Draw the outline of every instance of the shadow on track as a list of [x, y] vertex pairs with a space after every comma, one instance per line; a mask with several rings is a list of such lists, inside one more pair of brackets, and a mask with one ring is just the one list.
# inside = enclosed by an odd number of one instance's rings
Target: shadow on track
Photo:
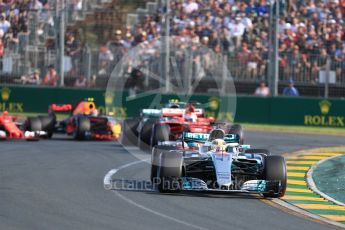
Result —
[[112, 187], [107, 190], [126, 192], [144, 193], [152, 195], [161, 196], [168, 196], [183, 197], [181, 196], [188, 197], [197, 197], [214, 198], [218, 198], [225, 199], [223, 198], [234, 199], [256, 199], [254, 200], [268, 199], [259, 195], [242, 193], [231, 193], [231, 194], [224, 192], [211, 192], [189, 191], [182, 191], [178, 193], [159, 193], [155, 187], [154, 187], [150, 181], [142, 180], [115, 179], [112, 179]]

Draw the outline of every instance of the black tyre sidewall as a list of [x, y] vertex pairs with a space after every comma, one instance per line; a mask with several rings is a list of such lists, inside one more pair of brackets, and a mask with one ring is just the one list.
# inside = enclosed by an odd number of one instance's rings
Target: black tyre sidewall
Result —
[[76, 120], [76, 126], [75, 130], [74, 137], [76, 140], [85, 140], [86, 138], [86, 132], [89, 132], [91, 128], [90, 120], [86, 117], [77, 117]]
[[139, 129], [138, 140], [138, 147], [142, 150], [146, 150], [150, 149], [151, 139], [153, 125], [155, 124], [156, 120], [154, 119], [147, 119], [143, 124], [140, 130]]
[[170, 126], [166, 124], [155, 124], [152, 130], [151, 141], [150, 145], [152, 148], [157, 145], [159, 141], [169, 141], [170, 131]]
[[264, 194], [264, 196], [269, 197], [273, 197], [277, 198], [278, 197], [282, 197], [285, 193], [287, 185], [287, 176], [286, 165], [284, 157], [280, 156], [272, 155], [274, 156], [269, 156], [265, 157], [264, 162], [265, 167], [264, 170], [264, 179], [267, 180], [277, 180], [281, 181], [282, 191], [278, 194], [274, 195], [268, 194]]
[[[159, 180], [158, 187], [159, 192], [164, 193], [171, 193], [180, 192], [182, 188], [181, 180], [183, 169], [183, 156], [181, 152], [175, 151], [163, 151], [160, 155], [160, 164], [159, 164], [157, 172]], [[177, 187], [166, 187], [166, 183], [164, 182], [172, 183], [176, 183]]]
[[42, 131], [42, 125], [41, 120], [37, 117], [31, 117], [27, 119], [26, 124], [26, 130], [29, 131], [35, 132]]
[[139, 120], [137, 119], [125, 119], [122, 123], [122, 130], [120, 138], [120, 143], [125, 146], [136, 145], [137, 140], [138, 136], [138, 132], [137, 129], [139, 124]]

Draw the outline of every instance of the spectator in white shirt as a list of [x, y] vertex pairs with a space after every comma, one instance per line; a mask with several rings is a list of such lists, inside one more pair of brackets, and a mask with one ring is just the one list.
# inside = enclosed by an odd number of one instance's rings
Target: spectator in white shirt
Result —
[[11, 26], [10, 22], [6, 20], [4, 16], [2, 15], [0, 15], [0, 28], [4, 33], [8, 33], [7, 32]]
[[262, 81], [255, 91], [254, 95], [257, 96], [266, 97], [270, 95], [270, 91], [268, 87], [267, 87], [265, 82], [263, 81]]
[[233, 22], [229, 23], [228, 27], [232, 36], [234, 39], [237, 47], [239, 47], [241, 43], [243, 34], [244, 34], [245, 30], [245, 25], [241, 22], [241, 18], [236, 16], [234, 24]]
[[87, 86], [87, 80], [85, 76], [84, 75], [80, 75], [76, 80], [74, 86], [74, 87], [81, 88], [86, 88]]
[[198, 10], [199, 8], [198, 2], [197, 4], [195, 1], [196, 0], [188, 0], [186, 4], [185, 2], [184, 6], [183, 4], [184, 10], [187, 14], [189, 14], [193, 12]]

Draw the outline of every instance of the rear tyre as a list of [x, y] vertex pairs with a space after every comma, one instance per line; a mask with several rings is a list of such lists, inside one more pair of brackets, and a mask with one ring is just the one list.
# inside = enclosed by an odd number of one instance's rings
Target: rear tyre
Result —
[[170, 132], [170, 126], [166, 124], [155, 124], [153, 127], [152, 131], [151, 142], [150, 144], [151, 148], [152, 148], [158, 144], [158, 142], [167, 141], [169, 140]]
[[182, 178], [181, 180], [183, 169], [183, 157], [181, 152], [173, 151], [169, 151], [171, 152], [163, 152], [160, 156], [160, 163], [158, 167], [158, 172], [157, 172], [159, 180], [157, 184], [158, 190], [159, 192], [164, 193], [173, 193], [180, 192], [182, 188]]
[[264, 172], [264, 179], [270, 181], [280, 181], [281, 185], [279, 189], [279, 186], [274, 186], [274, 188], [272, 188], [272, 192], [270, 193], [263, 194], [265, 198], [266, 197], [277, 198], [284, 196], [286, 190], [287, 184], [287, 178], [286, 165], [284, 157], [280, 156], [267, 156], [264, 163], [265, 167]]
[[30, 117], [32, 118], [28, 118], [26, 122], [26, 130], [28, 131], [35, 132], [42, 131], [42, 125], [41, 120], [37, 117]]
[[74, 134], [74, 139], [77, 140], [85, 140], [87, 138], [87, 134], [90, 132], [91, 126], [90, 120], [86, 117], [80, 117], [76, 119], [76, 126]]
[[142, 150], [148, 150], [150, 149], [150, 145], [152, 132], [153, 125], [155, 124], [156, 120], [154, 119], [148, 119], [148, 120], [144, 122], [144, 123], [139, 131], [138, 142], [138, 147]]
[[244, 144], [244, 134], [242, 126], [238, 124], [233, 124], [235, 125], [232, 125], [229, 131], [229, 134], [237, 134], [239, 137], [239, 144]]
[[55, 127], [55, 125], [56, 121], [55, 116], [51, 115], [52, 116], [39, 116], [38, 118], [40, 119], [42, 126], [42, 130], [46, 132], [47, 132], [47, 136], [45, 136], [49, 139], [52, 138]]
[[137, 119], [125, 119], [122, 124], [122, 130], [119, 141], [121, 142], [119, 143], [125, 146], [131, 146], [136, 145], [137, 140], [138, 136], [138, 132], [137, 129], [139, 124], [139, 120]]

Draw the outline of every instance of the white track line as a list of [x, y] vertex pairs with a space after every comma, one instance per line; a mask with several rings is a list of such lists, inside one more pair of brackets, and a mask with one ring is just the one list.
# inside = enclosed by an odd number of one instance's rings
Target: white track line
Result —
[[[209, 229], [205, 228], [186, 222], [175, 218], [161, 213], [149, 208], [142, 205], [138, 204], [132, 200], [124, 196], [117, 191], [113, 190], [114, 193], [123, 200], [130, 204], [150, 213], [155, 215], [186, 226], [189, 227], [196, 229], [203, 230], [207, 230]], [[132, 162], [121, 166], [119, 168], [110, 170], [105, 176], [104, 179], [104, 187], [108, 190], [110, 190], [112, 186], [111, 184], [112, 182], [112, 177], [121, 170], [132, 166], [138, 164], [145, 162], [147, 162], [151, 159], [144, 159], [146, 160], [141, 160]]]
[[110, 190], [112, 187], [112, 178], [117, 172], [121, 170], [132, 166], [140, 163], [147, 162], [151, 159], [145, 159], [143, 160], [136, 161], [120, 166], [119, 168], [110, 170], [105, 176], [104, 179], [104, 185], [105, 189]]

